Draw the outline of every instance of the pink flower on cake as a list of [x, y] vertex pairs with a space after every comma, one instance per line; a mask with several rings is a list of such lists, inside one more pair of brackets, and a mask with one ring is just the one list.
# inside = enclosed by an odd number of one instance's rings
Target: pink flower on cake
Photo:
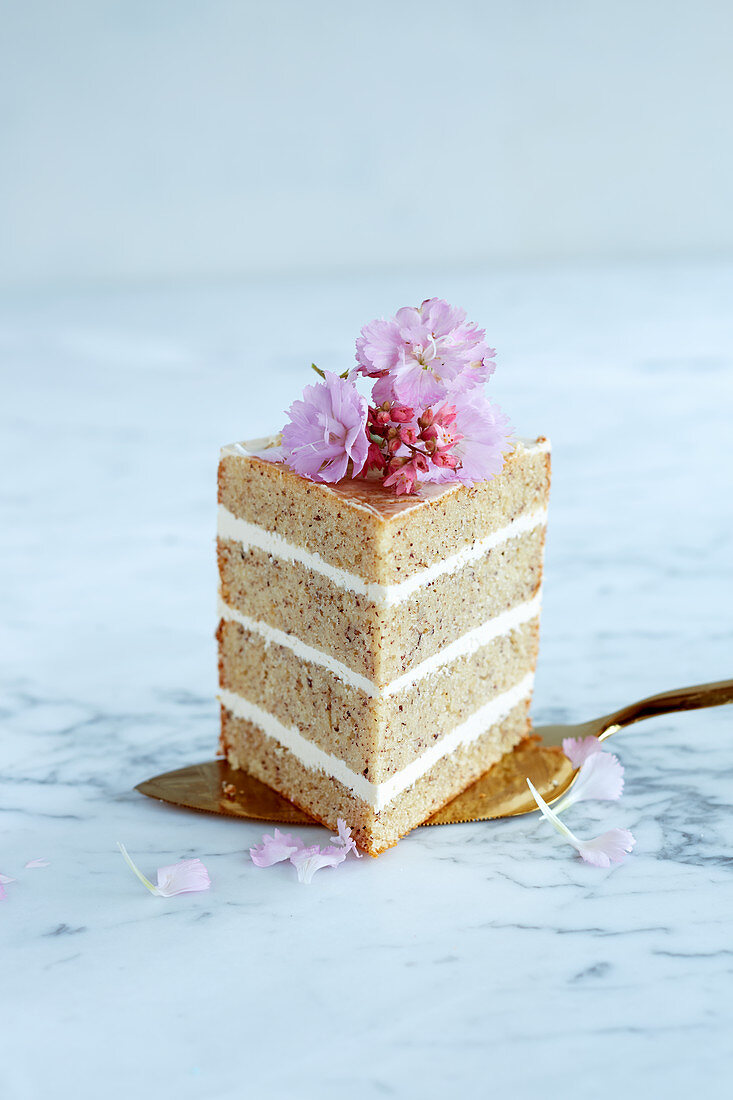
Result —
[[464, 437], [453, 427], [458, 413], [455, 405], [446, 405], [436, 410], [430, 407], [424, 411], [419, 423], [421, 428], [421, 438], [426, 444], [426, 450], [429, 455], [434, 466], [447, 470], [455, 470], [460, 464], [459, 458], [452, 453], [457, 443]]
[[437, 298], [425, 300], [419, 308], [403, 307], [391, 320], [378, 319], [364, 326], [356, 343], [357, 372], [377, 379], [372, 395], [375, 404], [396, 400], [405, 404], [423, 408], [442, 399], [449, 393], [462, 393], [486, 381], [494, 369], [495, 351], [486, 344], [485, 332], [466, 320], [465, 311]]
[[150, 892], [159, 897], [172, 897], [182, 894], [207, 890], [210, 886], [210, 878], [207, 870], [198, 858], [181, 861], [175, 864], [158, 868], [156, 886], [135, 865], [124, 846], [118, 841], [118, 847], [127, 865]]
[[[435, 298], [425, 300], [419, 308], [405, 307], [389, 320], [377, 320], [365, 326], [357, 342], [357, 367], [341, 376], [315, 369], [324, 381], [305, 388], [302, 398], [291, 405], [279, 447], [266, 448], [261, 457], [284, 462], [298, 474], [315, 481], [336, 483], [348, 474], [381, 481], [398, 496], [418, 493], [421, 482], [476, 484], [500, 474], [506, 454], [512, 450], [510, 424], [500, 409], [485, 399], [482, 385], [494, 370], [494, 350], [488, 347], [483, 330], [466, 320], [466, 312]], [[357, 392], [355, 376], [361, 373], [375, 380], [370, 406]]]
[[367, 458], [362, 473], [365, 475], [372, 471], [376, 471], [380, 473], [386, 468], [387, 462], [378, 444], [370, 441], [368, 449]]
[[583, 841], [574, 834], [547, 804], [528, 778], [527, 783], [541, 813], [553, 826], [576, 850], [584, 861], [596, 867], [607, 868], [613, 863], [620, 863], [635, 845], [635, 839], [628, 830], [616, 828], [588, 841]]
[[489, 402], [479, 390], [455, 398], [455, 405], [445, 406], [434, 410], [434, 423], [439, 427], [435, 438], [437, 450], [425, 480], [442, 482], [457, 481], [469, 486], [489, 479], [501, 472], [505, 454], [512, 450], [510, 423], [498, 406]]
[[564, 738], [562, 744], [562, 751], [575, 767], [580, 767], [589, 756], [603, 751], [603, 745], [596, 736], [589, 736], [584, 738]]
[[366, 431], [368, 405], [352, 382], [326, 371], [324, 381], [304, 388], [302, 399], [294, 402], [286, 412], [290, 419], [282, 431], [282, 454], [287, 465], [300, 475], [318, 482], [335, 483], [346, 475], [349, 461], [353, 463], [352, 476], [359, 474], [366, 463], [369, 444]]
[[399, 465], [395, 464], [390, 474], [385, 478], [383, 483], [385, 488], [393, 488], [396, 496], [411, 494], [414, 490], [415, 484], [419, 476], [419, 470], [415, 459], [398, 459]]
[[295, 853], [305, 847], [304, 842], [299, 838], [283, 832], [276, 828], [273, 836], [266, 834], [262, 837], [262, 845], [250, 848], [250, 854], [252, 861], [257, 867], [264, 868], [289, 859]]

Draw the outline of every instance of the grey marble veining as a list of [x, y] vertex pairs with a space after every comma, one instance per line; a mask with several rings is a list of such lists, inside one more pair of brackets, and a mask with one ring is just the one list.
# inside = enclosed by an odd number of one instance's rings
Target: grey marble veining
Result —
[[[523, 433], [544, 432], [554, 440], [554, 474], [535, 720], [582, 720], [657, 690], [733, 676], [732, 506], [733, 268], [702, 268], [563, 270], [492, 275], [453, 271], [17, 296], [0, 306], [0, 349], [5, 395], [2, 437], [2, 739], [0, 743], [0, 871], [16, 877], [0, 907], [0, 1094], [9, 1100], [61, 1097], [307, 1097], [560, 1096], [685, 1096], [690, 1088], [725, 1091], [733, 1068], [733, 709], [658, 718], [620, 734], [613, 742], [626, 768], [626, 793], [618, 805], [577, 805], [567, 819], [582, 835], [623, 824], [634, 831], [638, 847], [625, 865], [607, 872], [587, 867], [537, 818], [419, 830], [377, 860], [352, 861], [301, 888], [290, 866], [257, 871], [245, 854], [263, 826], [184, 813], [146, 800], [132, 788], [148, 775], [212, 756], [215, 740], [215, 468], [220, 444], [276, 427], [315, 362], [342, 370], [362, 322], [432, 292], [459, 302], [485, 324], [500, 353], [493, 391]], [[127, 871], [114, 846], [119, 838], [146, 872], [196, 854], [211, 870], [211, 892], [167, 901], [150, 897]], [[22, 869], [39, 855], [52, 861], [46, 869]]]

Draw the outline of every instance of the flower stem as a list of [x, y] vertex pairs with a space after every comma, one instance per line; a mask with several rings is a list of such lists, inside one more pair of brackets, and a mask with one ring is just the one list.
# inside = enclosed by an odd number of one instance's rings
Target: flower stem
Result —
[[[325, 380], [325, 372], [321, 369], [317, 367], [314, 363], [311, 363], [311, 367], [321, 378]], [[349, 369], [347, 369], [339, 375], [339, 378], [344, 379], [348, 379]]]
[[158, 895], [158, 889], [142, 873], [137, 867], [132, 860], [123, 844], [118, 841], [117, 845], [125, 861], [129, 867], [151, 893]]

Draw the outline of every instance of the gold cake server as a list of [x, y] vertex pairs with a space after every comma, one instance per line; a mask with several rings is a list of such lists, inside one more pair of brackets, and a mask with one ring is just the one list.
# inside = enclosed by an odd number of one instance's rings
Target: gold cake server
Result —
[[[561, 750], [563, 738], [594, 736], [603, 741], [625, 727], [647, 718], [682, 711], [699, 709], [733, 703], [733, 679], [673, 690], [644, 699], [599, 718], [575, 725], [549, 725], [535, 728], [531, 736], [500, 760], [471, 786], [436, 813], [425, 824], [432, 825], [494, 819], [525, 814], [538, 809], [525, 783], [528, 777], [550, 805], [563, 795], [573, 783], [577, 773]], [[224, 760], [215, 760], [165, 773], [140, 783], [135, 789], [148, 796], [181, 807], [231, 816], [287, 824], [314, 824], [313, 819], [265, 785], [243, 771], [232, 769]]]

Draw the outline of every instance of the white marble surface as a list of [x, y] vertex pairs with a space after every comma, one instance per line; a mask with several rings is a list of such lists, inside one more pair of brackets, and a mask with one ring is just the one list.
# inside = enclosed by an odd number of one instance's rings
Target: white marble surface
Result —
[[[357, 327], [372, 316], [434, 292], [460, 302], [486, 324], [501, 356], [494, 389], [522, 431], [551, 434], [555, 451], [541, 656], [534, 709], [536, 719], [581, 720], [656, 690], [733, 675], [731, 508], [733, 357], [733, 267], [515, 273], [426, 272], [198, 286], [54, 292], [5, 298], [0, 310], [0, 359], [3, 371], [2, 491], [3, 731], [0, 746], [0, 871], [17, 877], [0, 904], [0, 1092], [5, 1100], [57, 1097], [316, 1097], [561, 1096], [682, 1096], [697, 1086], [726, 1092], [733, 1062], [733, 812], [733, 709], [659, 718], [620, 735], [614, 744], [627, 769], [627, 792], [618, 806], [576, 807], [568, 821], [587, 833], [622, 824], [634, 830], [638, 847], [625, 866], [606, 872], [585, 866], [536, 818], [419, 830], [377, 860], [352, 861], [302, 888], [288, 866], [259, 872], [244, 854], [262, 826], [179, 812], [134, 794], [133, 784], [151, 774], [212, 756], [215, 743], [215, 470], [219, 444], [276, 426], [313, 360], [327, 367], [345, 366]], [[150, 897], [129, 874], [114, 846], [119, 838], [147, 872], [184, 856], [201, 856], [213, 876], [212, 892], [166, 901]], [[47, 869], [22, 869], [35, 856], [51, 860]]]

